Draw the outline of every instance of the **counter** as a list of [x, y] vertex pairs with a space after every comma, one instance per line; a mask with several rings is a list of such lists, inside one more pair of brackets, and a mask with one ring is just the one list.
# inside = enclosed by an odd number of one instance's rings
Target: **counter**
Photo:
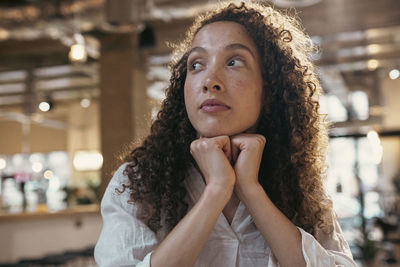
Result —
[[78, 206], [64, 210], [55, 212], [44, 211], [38, 212], [29, 212], [16, 214], [0, 213], [0, 263], [14, 262], [24, 258], [34, 258], [43, 257], [49, 254], [57, 254], [67, 250], [73, 250], [82, 249], [95, 245], [101, 231], [102, 223], [98, 205], [86, 205], [84, 206]]

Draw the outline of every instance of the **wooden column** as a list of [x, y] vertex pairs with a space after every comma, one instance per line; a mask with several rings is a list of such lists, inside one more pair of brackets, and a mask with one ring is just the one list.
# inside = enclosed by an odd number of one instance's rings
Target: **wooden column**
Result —
[[100, 117], [101, 149], [103, 157], [103, 161], [101, 191], [104, 192], [118, 164], [118, 158], [122, 152], [123, 147], [132, 141], [134, 134], [134, 118], [133, 114], [134, 84], [133, 80], [135, 53], [138, 53], [136, 34], [109, 34], [101, 38], [100, 77]]

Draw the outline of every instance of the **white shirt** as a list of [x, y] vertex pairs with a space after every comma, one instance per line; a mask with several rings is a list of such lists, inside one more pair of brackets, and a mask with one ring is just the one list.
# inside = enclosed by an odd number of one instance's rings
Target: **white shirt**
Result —
[[[122, 189], [122, 183], [129, 184], [128, 177], [122, 173], [128, 163], [124, 163], [115, 173], [108, 186], [101, 203], [101, 211], [103, 219], [103, 227], [94, 252], [96, 262], [100, 267], [117, 266], [127, 266], [150, 267], [150, 257], [152, 252], [167, 235], [165, 227], [155, 233], [145, 224], [136, 218], [137, 204], [127, 203], [131, 196], [128, 188], [121, 194], [114, 189]], [[240, 202], [230, 226], [222, 212], [213, 230], [194, 266], [199, 267], [247, 267], [258, 266], [279, 267], [278, 263], [265, 240], [254, 224], [250, 215], [244, 204]], [[300, 228], [302, 239], [302, 250], [307, 266], [321, 266], [325, 267], [338, 266], [357, 266], [353, 260], [349, 247], [342, 234], [341, 228], [336, 220], [332, 237], [320, 236], [318, 241], [311, 235]], [[185, 184], [188, 193], [185, 200], [191, 209], [200, 197], [205, 187], [201, 174], [193, 167], [188, 172]]]

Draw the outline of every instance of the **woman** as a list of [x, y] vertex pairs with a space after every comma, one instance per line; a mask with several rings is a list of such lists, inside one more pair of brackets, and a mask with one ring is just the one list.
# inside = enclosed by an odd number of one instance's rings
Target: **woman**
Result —
[[322, 183], [325, 172], [325, 151], [327, 140], [324, 120], [319, 113], [318, 97], [321, 89], [308, 56], [312, 48], [310, 39], [300, 30], [295, 20], [270, 8], [248, 3], [237, 6], [231, 4], [197, 18], [184, 40], [175, 50], [177, 55], [172, 63], [172, 75], [166, 98], [150, 133], [141, 146], [133, 150], [111, 180], [102, 201], [103, 229], [95, 251], [96, 262], [101, 266], [280, 266], [356, 266], [333, 212], [331, 202], [326, 195]]

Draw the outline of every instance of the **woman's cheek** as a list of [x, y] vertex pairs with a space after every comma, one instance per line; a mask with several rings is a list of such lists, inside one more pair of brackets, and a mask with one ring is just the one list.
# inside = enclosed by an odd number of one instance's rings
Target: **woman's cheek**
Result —
[[247, 95], [248, 93], [249, 84], [251, 84], [251, 81], [249, 81], [246, 79], [237, 78], [233, 78], [228, 85], [228, 88], [231, 88], [231, 90], [234, 90], [236, 95]]
[[246, 88], [246, 85], [250, 84], [248, 83], [250, 82], [246, 81], [246, 79], [239, 79], [235, 81], [235, 87], [238, 88]]

